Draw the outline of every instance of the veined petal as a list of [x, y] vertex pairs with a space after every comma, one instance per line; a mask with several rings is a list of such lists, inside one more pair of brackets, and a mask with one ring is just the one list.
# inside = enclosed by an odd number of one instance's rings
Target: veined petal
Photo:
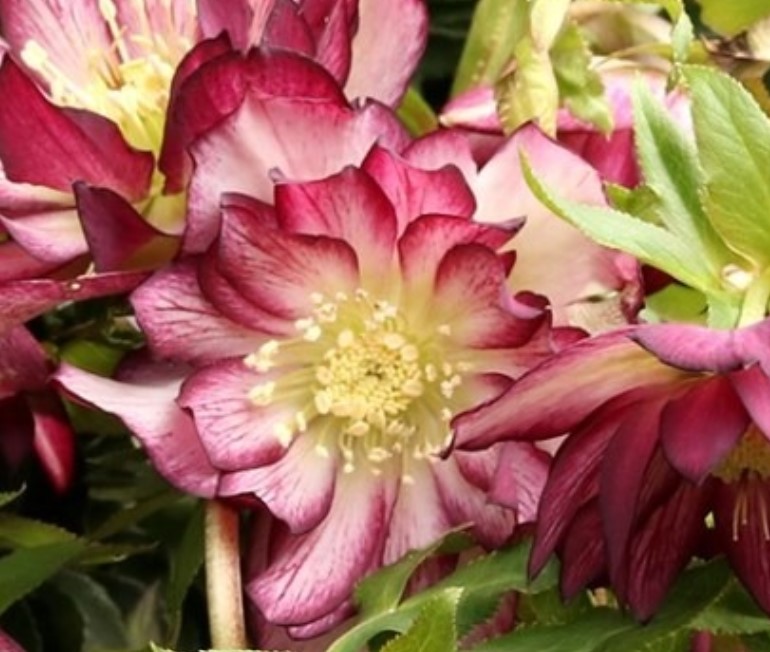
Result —
[[711, 329], [700, 326], [685, 324], [642, 325], [632, 333], [632, 338], [666, 364], [688, 371], [712, 371], [718, 373], [728, 372], [740, 368], [745, 360], [735, 346], [735, 331]]
[[175, 402], [182, 378], [178, 378], [147, 384], [124, 383], [96, 376], [65, 364], [60, 367], [53, 378], [71, 395], [93, 406], [116, 415], [137, 435], [158, 470], [170, 481], [181, 489], [203, 497], [213, 497], [217, 492], [219, 473], [211, 464], [200, 442], [191, 417], [178, 407]]
[[0, 217], [0, 221], [13, 239], [29, 253], [40, 260], [57, 265], [61, 265], [87, 253], [88, 245], [83, 232], [72, 200], [72, 205], [32, 212], [22, 217], [11, 219]]
[[289, 625], [300, 625], [325, 616], [340, 606], [350, 594], [353, 587], [380, 553], [390, 517], [394, 498], [392, 489], [387, 480], [374, 478], [367, 470], [339, 476], [331, 509], [325, 520], [311, 532], [290, 538], [263, 573], [251, 578], [247, 587], [247, 593], [269, 620], [275, 623]]
[[752, 420], [769, 440], [770, 438], [770, 403], [767, 399], [770, 394], [770, 381], [757, 364], [746, 369], [729, 374], [728, 378], [744, 407], [748, 412]]
[[601, 515], [595, 499], [583, 507], [572, 520], [564, 540], [564, 545], [561, 555], [561, 568], [560, 587], [563, 598], [568, 601], [583, 590], [587, 585], [596, 581], [606, 574], [606, 557], [604, 540], [601, 534]]
[[[462, 448], [481, 448], [500, 439], [546, 439], [566, 433], [600, 405], [614, 397], [632, 389], [643, 386], [656, 390], [681, 379], [681, 372], [662, 364], [628, 338], [630, 329], [621, 329], [581, 341], [563, 350], [519, 379], [516, 384], [497, 401], [460, 417], [455, 424], [458, 446]], [[580, 391], [575, 391], [576, 378], [580, 385]]]
[[44, 277], [53, 272], [61, 265], [35, 258], [15, 242], [11, 241], [0, 242], [0, 283], [25, 279]]
[[216, 468], [231, 472], [242, 471], [274, 463], [286, 453], [287, 443], [281, 439], [281, 426], [294, 426], [294, 415], [302, 408], [283, 401], [265, 406], [257, 406], [248, 398], [252, 387], [277, 379], [278, 374], [259, 374], [248, 367], [242, 358], [221, 362], [216, 362], [194, 372], [183, 384], [178, 401], [178, 405], [191, 411], [202, 443], [212, 463]]
[[409, 164], [404, 159], [385, 149], [375, 146], [368, 155], [362, 165], [363, 169], [374, 178], [387, 195], [395, 209], [399, 227], [398, 231], [401, 235], [409, 224], [422, 215], [431, 214], [452, 215], [469, 218], [475, 210], [475, 200], [460, 171], [455, 166], [445, 165], [435, 170], [424, 170]]
[[312, 294], [318, 292], [333, 297], [337, 291], [352, 293], [359, 285], [358, 259], [352, 247], [342, 240], [322, 236], [296, 235], [263, 226], [244, 218], [243, 214], [225, 209], [223, 213], [223, 227], [220, 239], [220, 270], [242, 294], [258, 307], [286, 319], [295, 320], [309, 315], [313, 310]]
[[[491, 501], [516, 510], [519, 523], [535, 522], [541, 496], [547, 481], [551, 458], [547, 453], [528, 442], [506, 442], [500, 445], [499, 460], [489, 496]], [[456, 455], [462, 455], [463, 451], [457, 451]]]
[[148, 190], [154, 162], [151, 154], [132, 149], [123, 139], [117, 127], [106, 118], [79, 110], [57, 108], [47, 100], [10, 57], [4, 57], [0, 67], [0, 95], [14, 98], [14, 102], [6, 102], [0, 111], [0, 154], [7, 177], [12, 181], [41, 185], [66, 192], [75, 181], [84, 181], [91, 184], [110, 187], [130, 201], [140, 200]]
[[174, 264], [156, 273], [132, 294], [131, 301], [143, 330], [146, 334], [154, 351], [160, 356], [181, 361], [205, 362], [239, 355], [244, 356], [256, 349], [264, 339], [260, 334], [222, 316], [202, 295], [197, 283], [195, 265], [191, 260]]
[[0, 284], [0, 334], [12, 327], [28, 320], [67, 301], [78, 301], [128, 292], [138, 285], [148, 275], [140, 272], [119, 272], [77, 277], [64, 281], [44, 279], [12, 281]]
[[319, 181], [300, 183], [280, 183], [275, 189], [275, 203], [281, 226], [288, 231], [300, 234], [324, 236], [340, 239], [352, 246], [357, 255], [363, 284], [367, 287], [388, 274], [393, 265], [397, 224], [393, 206], [381, 189], [368, 174], [349, 165], [340, 173]]
[[734, 483], [718, 483], [715, 493], [714, 512], [717, 532], [722, 549], [726, 554], [732, 568], [740, 580], [765, 612], [770, 612], [770, 524], [769, 520], [770, 494], [766, 480], [755, 478], [747, 478]]
[[[322, 2], [314, 1], [301, 3], [300, 13], [305, 20], [305, 24], [315, 33], [314, 58], [342, 84], [348, 76], [351, 65], [351, 52], [352, 48], [351, 31], [351, 24], [354, 18], [351, 14], [354, 10], [347, 0], [333, 2]], [[308, 9], [320, 5], [322, 9], [323, 16], [308, 16]], [[283, 38], [275, 38], [279, 35], [270, 34], [270, 41], [276, 45], [287, 40]], [[308, 18], [314, 18], [311, 24]]]
[[661, 417], [661, 442], [668, 460], [679, 472], [694, 483], [699, 483], [728, 455], [750, 424], [750, 418], [727, 378], [717, 376], [698, 383], [685, 393], [669, 402]]
[[42, 389], [46, 382], [49, 371], [45, 351], [39, 343], [25, 327], [17, 326], [10, 329], [0, 337], [0, 398], [15, 394], [22, 391], [32, 391]]
[[256, 2], [247, 0], [235, 0], [227, 2], [220, 0], [198, 0], [197, 7], [199, 22], [204, 36], [208, 38], [216, 37], [223, 32], [227, 32], [234, 46], [240, 50], [245, 50], [249, 47], [258, 43], [263, 32], [265, 23], [274, 4], [275, 0], [257, 0]]
[[[312, 433], [300, 433], [282, 457], [276, 461], [263, 466], [227, 474], [223, 477], [220, 490], [222, 496], [252, 493], [266, 505], [272, 514], [286, 523], [293, 534], [301, 534], [313, 529], [326, 517], [330, 509], [334, 495], [335, 478], [338, 470], [338, 460], [332, 454], [321, 455], [316, 450]], [[257, 438], [252, 430], [251, 437]], [[264, 417], [254, 417], [260, 420]]]
[[[358, 0], [358, 30], [353, 40], [352, 53], [352, 63], [345, 89], [348, 98], [371, 97], [393, 106], [400, 100], [424, 50], [427, 38], [427, 14], [425, 4], [420, 0], [394, 0], [387, 2], [376, 0]], [[388, 34], [388, 38], [382, 38], [382, 34]]]
[[178, 239], [159, 230], [151, 225], [124, 199], [109, 189], [93, 187], [79, 181], [74, 186], [78, 209], [86, 240], [97, 271], [113, 271], [123, 269], [151, 269], [171, 260], [178, 246]]

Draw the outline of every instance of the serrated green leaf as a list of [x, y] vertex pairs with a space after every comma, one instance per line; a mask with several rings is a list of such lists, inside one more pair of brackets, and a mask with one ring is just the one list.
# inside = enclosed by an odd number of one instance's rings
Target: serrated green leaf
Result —
[[770, 618], [758, 606], [748, 593], [736, 580], [732, 580], [729, 587], [717, 600], [698, 615], [693, 624], [695, 628], [720, 634], [734, 635], [745, 634], [757, 634], [770, 631]]
[[20, 549], [13, 552], [0, 559], [0, 614], [4, 612], [9, 606], [26, 595], [55, 574], [69, 562], [76, 558], [85, 549], [85, 543], [77, 539], [52, 544]]
[[464, 536], [457, 531], [448, 534], [430, 545], [418, 550], [411, 551], [396, 563], [385, 567], [363, 581], [355, 588], [355, 599], [362, 617], [366, 617], [391, 610], [398, 605], [403, 596], [404, 591], [410, 578], [422, 563], [437, 552], [443, 545], [452, 545], [455, 538]]
[[499, 77], [510, 60], [515, 46], [526, 32], [528, 24], [528, 2], [524, 0], [479, 0], [475, 10], [453, 85], [452, 95], [456, 95], [466, 90], [482, 84], [493, 84]]
[[15, 548], [19, 547], [26, 548], [76, 540], [76, 535], [58, 526], [9, 513], [1, 513], [0, 518], [0, 542]]
[[393, 639], [382, 648], [381, 652], [450, 652], [457, 649], [457, 634], [455, 622], [457, 608], [463, 589], [448, 589], [440, 593], [427, 602], [409, 630], [404, 634]]
[[668, 111], [653, 97], [644, 83], [637, 81], [633, 93], [635, 140], [639, 162], [646, 185], [658, 199], [657, 214], [660, 222], [678, 239], [694, 244], [700, 255], [706, 259], [714, 276], [718, 276], [723, 267], [737, 260], [711, 225], [701, 203], [700, 195], [702, 182], [696, 150], [694, 146], [673, 121]]
[[721, 290], [718, 280], [714, 278], [710, 268], [692, 245], [679, 239], [663, 228], [643, 221], [631, 215], [613, 209], [574, 202], [557, 195], [538, 180], [526, 156], [522, 153], [522, 169], [528, 184], [534, 194], [553, 212], [569, 222], [599, 244], [624, 251], [680, 280], [684, 283], [705, 292]]
[[83, 633], [84, 639], [82, 652], [97, 652], [107, 649], [125, 650], [128, 645], [121, 612], [112, 600], [104, 587], [85, 574], [68, 571], [59, 574], [53, 584], [74, 603], [83, 620]]
[[675, 22], [684, 12], [684, 6], [682, 0], [604, 0], [614, 4], [635, 4], [658, 5], [664, 9]]
[[713, 69], [693, 66], [681, 69], [692, 93], [692, 112], [700, 162], [705, 175], [704, 206], [714, 227], [728, 245], [763, 269], [770, 264], [770, 121], [747, 91], [734, 79]]
[[689, 59], [694, 39], [694, 32], [692, 22], [686, 13], [682, 13], [675, 22], [672, 32], [671, 41], [674, 61], [680, 63], [684, 63]]
[[770, 3], [766, 0], [731, 0], [727, 2], [723, 0], [697, 0], [702, 7], [701, 20], [715, 31], [727, 36], [733, 36], [749, 27], [754, 23], [765, 17], [770, 15]]
[[613, 125], [613, 116], [604, 91], [604, 86], [599, 75], [591, 66], [591, 52], [576, 24], [568, 23], [550, 50], [550, 56], [561, 100], [574, 116], [594, 125], [600, 130], [606, 133], [611, 132]]
[[160, 493], [153, 495], [141, 501], [129, 508], [118, 511], [90, 533], [90, 538], [94, 540], [107, 538], [127, 529], [154, 513], [178, 502], [184, 497], [182, 493], [166, 489]]

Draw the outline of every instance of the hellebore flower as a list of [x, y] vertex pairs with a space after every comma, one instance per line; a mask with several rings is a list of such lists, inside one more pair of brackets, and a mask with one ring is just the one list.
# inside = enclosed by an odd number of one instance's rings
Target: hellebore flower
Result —
[[35, 455], [51, 484], [57, 491], [65, 491], [71, 484], [74, 465], [74, 436], [63, 408], [57, 396], [47, 385], [50, 372], [45, 352], [35, 338], [24, 327], [17, 327], [0, 337], [0, 437], [0, 474], [6, 484], [13, 484], [19, 479], [17, 475], [28, 458]]
[[[0, 281], [46, 275], [90, 252], [98, 270], [156, 267], [173, 256], [183, 227], [185, 179], [167, 180], [168, 170], [182, 166], [173, 157], [185, 156], [183, 146], [173, 141], [179, 132], [165, 120], [179, 85], [197, 69], [233, 51], [226, 36], [200, 41], [228, 28], [242, 50], [260, 44], [297, 51], [327, 66], [355, 98], [361, 93], [396, 103], [403, 93], [426, 41], [426, 12], [421, 0], [330, 2], [326, 0], [308, 0], [298, 3], [269, 0], [239, 0], [223, 3], [218, 0], [76, 0], [64, 6], [49, 0], [3, 0], [0, 4], [0, 22], [9, 50], [0, 66], [0, 94], [11, 99], [0, 110], [0, 260], [5, 261]], [[399, 39], [370, 39], [372, 31], [389, 28]], [[165, 140], [164, 160], [155, 166]]]
[[517, 519], [515, 511], [487, 503], [486, 492], [500, 453], [497, 447], [481, 453], [454, 453], [449, 423], [454, 416], [496, 397], [525, 369], [551, 352], [545, 301], [530, 294], [511, 296], [505, 282], [515, 256], [497, 252], [511, 238], [511, 229], [473, 223], [473, 196], [454, 167], [428, 172], [375, 145], [362, 165], [313, 182], [281, 182], [276, 185], [274, 207], [239, 193], [221, 197], [221, 230], [215, 242], [200, 256], [183, 260], [157, 273], [131, 296], [137, 317], [155, 356], [189, 367], [180, 374], [130, 384], [101, 379], [65, 366], [57, 379], [71, 394], [122, 417], [169, 480], [202, 496], [255, 496], [287, 527], [286, 535], [272, 539], [270, 564], [248, 581], [248, 594], [269, 622], [289, 626], [293, 636], [315, 636], [347, 615], [352, 587], [364, 575], [441, 536], [455, 525], [470, 523], [479, 543], [499, 546], [511, 533]]
[[613, 589], [641, 620], [651, 617], [679, 572], [686, 566], [707, 531], [706, 515], [713, 514], [715, 535], [732, 568], [763, 609], [770, 613], [770, 572], [766, 563], [770, 550], [770, 388], [768, 348], [770, 319], [735, 331], [716, 331], [690, 325], [650, 325], [607, 334], [577, 343], [531, 371], [496, 402], [457, 421], [458, 447], [476, 449], [508, 438], [529, 441], [570, 433], [556, 455], [541, 501], [530, 570], [537, 574], [552, 551], [559, 549], [563, 560], [562, 591], [568, 596], [608, 574]]

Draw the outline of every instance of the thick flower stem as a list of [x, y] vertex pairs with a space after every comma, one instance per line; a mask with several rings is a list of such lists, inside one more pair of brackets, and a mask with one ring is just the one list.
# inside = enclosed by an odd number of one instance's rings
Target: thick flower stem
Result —
[[205, 532], [205, 556], [207, 597], [212, 646], [218, 649], [244, 649], [248, 647], [245, 631], [240, 566], [239, 541], [239, 518], [236, 510], [221, 502], [212, 500], [206, 504]]

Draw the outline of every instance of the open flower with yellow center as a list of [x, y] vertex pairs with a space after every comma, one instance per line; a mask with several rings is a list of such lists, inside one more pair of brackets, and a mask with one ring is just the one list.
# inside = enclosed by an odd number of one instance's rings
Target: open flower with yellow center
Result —
[[[549, 353], [551, 340], [544, 302], [533, 295], [510, 295], [505, 284], [515, 256], [499, 252], [512, 236], [512, 229], [471, 222], [475, 201], [457, 168], [426, 171], [407, 162], [420, 156], [420, 142], [400, 157], [376, 145], [362, 164], [314, 182], [278, 182], [273, 207], [243, 194], [223, 195], [220, 236], [204, 253], [159, 272], [133, 294], [132, 302], [154, 355], [184, 366], [182, 372], [131, 384], [96, 378], [65, 366], [58, 380], [78, 397], [120, 415], [140, 438], [158, 467], [177, 485], [205, 496], [253, 495], [287, 526], [290, 534], [273, 542], [268, 566], [249, 580], [248, 593], [270, 622], [291, 626], [294, 635], [308, 635], [344, 616], [354, 583], [368, 572], [434, 540], [454, 526], [469, 523], [480, 544], [497, 546], [509, 537], [517, 520], [516, 511], [490, 504], [486, 492], [500, 457], [500, 446], [481, 453], [453, 452], [452, 419], [498, 396], [523, 370]], [[530, 477], [542, 478], [548, 462], [542, 460]], [[540, 480], [521, 493], [537, 497]]]
[[[0, 273], [0, 281], [72, 272], [71, 263], [81, 270], [93, 259], [97, 270], [157, 267], [173, 255], [184, 227], [186, 187], [189, 169], [185, 150], [201, 119], [209, 125], [233, 112], [233, 97], [219, 92], [210, 102], [178, 109], [177, 100], [184, 104], [183, 84], [201, 68], [220, 65], [222, 57], [233, 59], [257, 44], [295, 53], [321, 64], [338, 82], [345, 83], [348, 97], [371, 96], [395, 104], [403, 94], [426, 41], [426, 11], [421, 0], [330, 2], [323, 0], [277, 3], [270, 0], [76, 0], [1, 0], [0, 9], [1, 34], [9, 46], [0, 68], [0, 93], [6, 100], [0, 107]], [[370, 39], [373, 29], [390, 32], [390, 39]]]
[[530, 441], [570, 432], [557, 454], [541, 500], [530, 570], [537, 573], [555, 549], [562, 557], [562, 590], [568, 597], [608, 574], [615, 593], [642, 620], [652, 616], [674, 580], [706, 540], [709, 526], [738, 577], [765, 611], [770, 613], [770, 438], [770, 319], [738, 330], [718, 331], [690, 325], [653, 325], [631, 328], [583, 341], [564, 350], [523, 377], [508, 393], [487, 407], [458, 420], [458, 447], [470, 450], [509, 438]]

